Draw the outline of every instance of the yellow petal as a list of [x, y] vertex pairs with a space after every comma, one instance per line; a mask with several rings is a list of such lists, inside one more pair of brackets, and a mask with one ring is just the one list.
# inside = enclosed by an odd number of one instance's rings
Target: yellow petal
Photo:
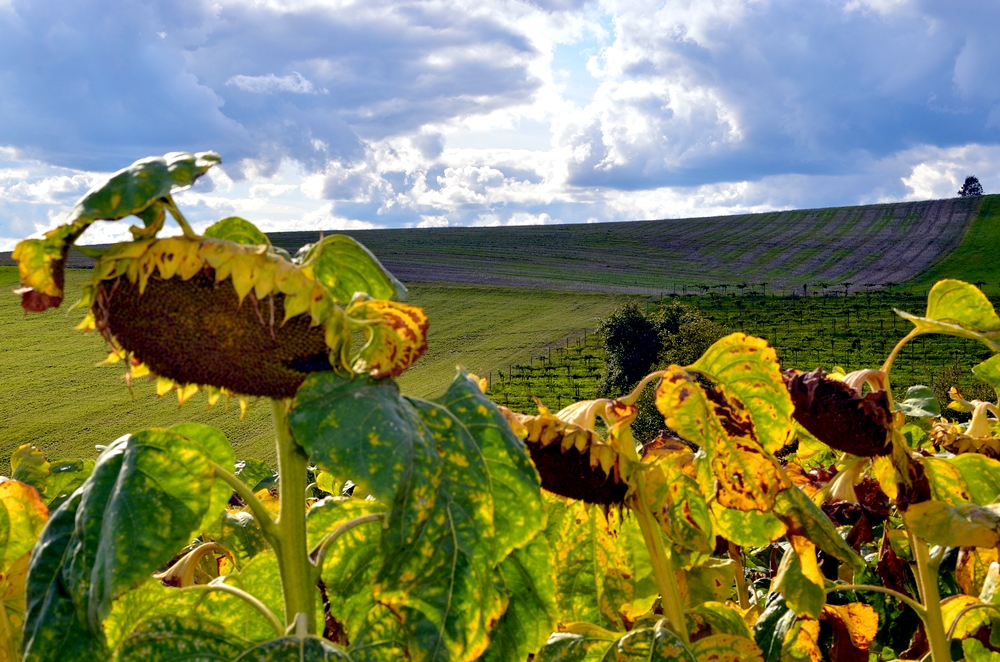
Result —
[[178, 404], [181, 406], [196, 393], [198, 392], [199, 388], [197, 384], [186, 384], [188, 385], [178, 386], [177, 391]]
[[171, 379], [162, 376], [158, 376], [156, 379], [155, 390], [156, 388], [156, 395], [161, 397], [174, 388], [175, 384]]

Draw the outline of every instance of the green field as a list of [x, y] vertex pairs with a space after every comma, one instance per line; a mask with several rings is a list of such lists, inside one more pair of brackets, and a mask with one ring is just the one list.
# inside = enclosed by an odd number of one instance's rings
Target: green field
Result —
[[[431, 322], [428, 352], [399, 380], [405, 393], [430, 398], [446, 388], [458, 363], [490, 380], [490, 396], [519, 410], [530, 410], [536, 396], [555, 410], [573, 400], [591, 398], [602, 366], [598, 339], [592, 334], [598, 319], [625, 301], [629, 291], [650, 307], [675, 293], [727, 327], [765, 337], [776, 346], [784, 365], [804, 369], [840, 365], [848, 369], [877, 366], [908, 326], [891, 313], [892, 307], [921, 312], [928, 287], [939, 277], [956, 277], [982, 284], [988, 295], [1000, 294], [1000, 263], [992, 257], [1000, 241], [1000, 196], [705, 219], [515, 228], [467, 228], [351, 232], [373, 250], [393, 272], [412, 285], [410, 301], [427, 309]], [[0, 369], [0, 463], [19, 443], [34, 442], [55, 457], [87, 455], [93, 447], [130, 431], [192, 419], [215, 425], [227, 434], [242, 457], [272, 458], [273, 448], [267, 407], [252, 407], [244, 422], [221, 406], [205, 411], [203, 395], [196, 397], [179, 412], [172, 395], [158, 401], [149, 383], [140, 381], [131, 397], [122, 382], [120, 366], [93, 367], [104, 355], [103, 339], [71, 330], [80, 313], [68, 320], [60, 310], [24, 316], [11, 290], [17, 283], [16, 268], [0, 266], [0, 307], [4, 351]], [[941, 393], [952, 383], [971, 389], [970, 367], [986, 355], [972, 342], [950, 340], [917, 343], [901, 353], [893, 384], [930, 383]], [[315, 237], [307, 233], [272, 234], [274, 243], [293, 249]], [[73, 268], [68, 275], [68, 299], [88, 272]]]
[[[40, 446], [53, 458], [89, 456], [95, 444], [105, 444], [121, 435], [151, 426], [167, 426], [186, 420], [204, 422], [222, 429], [234, 444], [238, 457], [256, 457], [271, 461], [274, 447], [268, 406], [251, 407], [244, 421], [239, 420], [237, 402], [232, 402], [228, 414], [221, 405], [206, 411], [204, 395], [195, 395], [180, 411], [172, 393], [159, 400], [147, 380], [137, 380], [132, 398], [123, 383], [121, 365], [94, 367], [105, 356], [105, 343], [100, 336], [72, 330], [83, 314], [79, 310], [67, 317], [62, 309], [27, 315], [20, 310], [18, 297], [11, 293], [18, 280], [13, 267], [0, 267], [0, 328], [3, 340], [3, 360], [0, 364], [0, 460], [0, 475], [12, 450], [26, 441]], [[525, 361], [535, 350], [597, 325], [595, 321], [625, 300], [618, 295], [531, 290], [438, 284], [413, 285], [408, 301], [426, 308], [431, 321], [428, 351], [400, 381], [404, 393], [427, 397], [442, 393], [454, 375], [458, 363], [486, 375], [502, 366]], [[67, 302], [71, 302], [78, 284], [90, 274], [86, 270], [67, 271]]]

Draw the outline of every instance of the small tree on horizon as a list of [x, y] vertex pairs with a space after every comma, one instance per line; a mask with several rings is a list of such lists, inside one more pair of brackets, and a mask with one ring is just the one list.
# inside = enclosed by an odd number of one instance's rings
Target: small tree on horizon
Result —
[[983, 188], [977, 177], [971, 175], [966, 178], [962, 187], [958, 192], [959, 197], [982, 196], [984, 193]]

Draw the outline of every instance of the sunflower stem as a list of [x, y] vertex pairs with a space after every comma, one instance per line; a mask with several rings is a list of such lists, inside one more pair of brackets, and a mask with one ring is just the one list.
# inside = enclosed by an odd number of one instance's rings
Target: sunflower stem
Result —
[[276, 431], [280, 497], [279, 514], [276, 524], [278, 531], [278, 543], [275, 548], [281, 578], [285, 610], [285, 621], [290, 626], [296, 623], [298, 614], [303, 614], [309, 634], [316, 634], [316, 589], [314, 580], [314, 567], [310, 559], [306, 536], [306, 505], [304, 497], [307, 474], [308, 458], [303, 448], [294, 440], [287, 419], [287, 404], [285, 400], [272, 399], [272, 408]]
[[932, 562], [929, 552], [927, 542], [911, 534], [909, 538], [917, 569], [917, 579], [920, 597], [926, 611], [924, 617], [924, 623], [929, 644], [931, 656], [934, 662], [951, 662], [950, 642], [946, 635], [941, 607], [941, 602], [938, 584], [938, 563]]
[[193, 240], [202, 239], [192, 228], [186, 219], [177, 207], [171, 196], [167, 196], [165, 206], [171, 215], [181, 228], [186, 239]]
[[661, 597], [661, 604], [665, 615], [670, 622], [672, 631], [688, 644], [689, 640], [682, 602], [673, 566], [664, 546], [663, 539], [658, 526], [650, 510], [646, 496], [645, 477], [641, 470], [632, 474], [636, 485], [636, 493], [631, 500], [630, 507], [636, 515], [645, 543], [650, 554], [654, 574]]

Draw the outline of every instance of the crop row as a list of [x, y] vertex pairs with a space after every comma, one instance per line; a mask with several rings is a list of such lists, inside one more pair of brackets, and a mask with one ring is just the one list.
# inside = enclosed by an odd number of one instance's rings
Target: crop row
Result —
[[[803, 297], [793, 296], [714, 294], [679, 297], [684, 303], [699, 307], [709, 318], [733, 331], [740, 331], [766, 339], [777, 350], [782, 366], [806, 370], [839, 366], [847, 370], [879, 366], [911, 325], [893, 312], [894, 308], [919, 314], [927, 298], [910, 292], [873, 292]], [[555, 345], [537, 349], [525, 363], [513, 364], [485, 375], [489, 382], [489, 393], [497, 402], [518, 411], [534, 411], [536, 398], [555, 411], [576, 400], [595, 398], [604, 359], [600, 336], [592, 329], [583, 329]], [[989, 357], [988, 349], [973, 341], [942, 336], [932, 342], [920, 337], [902, 349], [894, 371], [896, 387], [903, 389], [917, 383], [930, 385], [942, 400], [950, 387], [992, 399], [989, 392], [971, 375], [971, 367]], [[647, 313], [654, 314], [662, 300], [646, 300]]]

